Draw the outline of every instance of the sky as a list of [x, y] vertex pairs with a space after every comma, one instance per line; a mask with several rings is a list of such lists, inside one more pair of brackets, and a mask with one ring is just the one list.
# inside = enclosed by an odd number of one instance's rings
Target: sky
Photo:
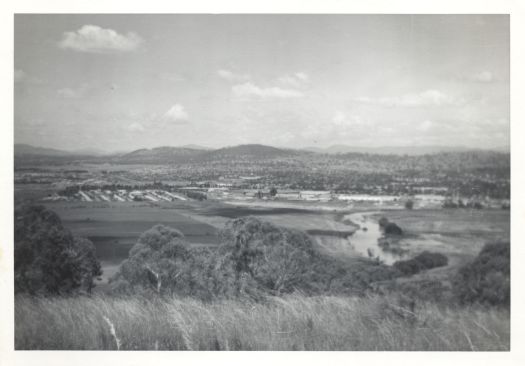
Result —
[[420, 146], [460, 146], [476, 148], [508, 148], [510, 141], [509, 17], [505, 15], [82, 15], [19, 15], [15, 16], [14, 58], [15, 142], [67, 150], [90, 149], [121, 151], [160, 146], [204, 145], [212, 148], [252, 143], [292, 148], [343, 145], [363, 147]]

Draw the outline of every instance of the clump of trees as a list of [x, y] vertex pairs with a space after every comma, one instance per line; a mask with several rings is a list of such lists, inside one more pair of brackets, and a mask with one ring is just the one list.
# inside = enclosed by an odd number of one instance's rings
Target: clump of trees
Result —
[[28, 293], [34, 295], [47, 295], [68, 294], [81, 292], [89, 293], [94, 286], [94, 279], [102, 274], [100, 264], [96, 257], [94, 245], [88, 239], [74, 237], [68, 229], [64, 228], [58, 215], [42, 206], [26, 206], [15, 209], [14, 265], [15, 279], [15, 293]]
[[244, 296], [260, 299], [267, 295], [279, 295], [299, 291], [304, 294], [334, 293], [361, 294], [370, 289], [373, 282], [392, 279], [400, 275], [396, 269], [367, 259], [359, 260], [351, 263], [320, 253], [307, 235], [299, 231], [279, 227], [252, 217], [243, 217], [228, 222], [220, 233], [220, 246], [215, 249], [197, 249], [189, 247], [180, 231], [161, 225], [157, 225], [143, 234], [130, 252], [129, 258], [123, 262], [115, 277], [111, 281], [111, 287], [115, 293], [131, 294], [139, 292], [166, 294], [176, 294], [180, 296], [191, 296], [206, 300]]
[[394, 263], [393, 266], [397, 270], [404, 275], [411, 275], [416, 274], [422, 271], [438, 267], [445, 266], [448, 264], [448, 258], [444, 255], [440, 253], [436, 253], [427, 251], [425, 251], [411, 259], [407, 260], [401, 260]]
[[497, 305], [510, 306], [510, 242], [497, 242], [486, 244], [477, 257], [470, 263], [460, 268], [453, 282], [453, 291], [458, 301], [465, 304], [475, 302], [492, 305]]
[[112, 280], [112, 287], [115, 292], [126, 293], [145, 291], [193, 296], [205, 299], [243, 295], [257, 297], [264, 293], [277, 295], [299, 289], [307, 290], [311, 282], [317, 255], [307, 234], [279, 227], [250, 217], [230, 221], [220, 234], [222, 244], [215, 250], [192, 249], [178, 230], [158, 224], [141, 235], [137, 243], [131, 250], [128, 259], [123, 262], [117, 274]]
[[196, 255], [196, 251], [192, 251], [180, 231], [163, 225], [156, 225], [140, 236], [137, 242], [130, 251], [129, 256], [121, 265], [118, 272], [111, 280], [111, 287], [115, 293], [154, 292], [159, 293], [176, 293], [180, 295], [189, 296], [193, 295], [200, 290], [200, 284], [199, 272], [204, 263], [198, 260], [202, 257]]

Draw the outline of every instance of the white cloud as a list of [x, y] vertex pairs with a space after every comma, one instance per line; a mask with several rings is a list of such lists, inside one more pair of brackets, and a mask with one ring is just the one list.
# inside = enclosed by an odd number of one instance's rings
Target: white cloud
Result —
[[184, 107], [180, 104], [175, 104], [166, 112], [164, 116], [166, 120], [173, 122], [180, 121], [188, 120], [189, 116]]
[[332, 119], [332, 122], [334, 126], [338, 128], [345, 127], [360, 127], [364, 125], [365, 125], [365, 121], [359, 115], [355, 115], [347, 116], [344, 112], [340, 111], [336, 111]]
[[240, 74], [232, 72], [232, 71], [222, 69], [217, 71], [218, 76], [225, 80], [233, 82], [239, 82], [246, 81], [250, 79], [250, 75], [244, 74]]
[[484, 83], [490, 83], [494, 81], [495, 79], [494, 75], [489, 71], [482, 71], [472, 76], [471, 79], [474, 81]]
[[26, 77], [26, 73], [23, 70], [19, 69], [15, 69], [14, 72], [14, 83], [23, 81]]
[[130, 32], [126, 35], [122, 35], [111, 29], [106, 29], [93, 25], [85, 25], [74, 32], [67, 32], [63, 33], [62, 39], [59, 43], [59, 47], [73, 50], [81, 52], [99, 53], [122, 52], [134, 51], [141, 44], [142, 40], [137, 34]]
[[278, 82], [284, 85], [289, 86], [296, 88], [298, 88], [304, 85], [309, 82], [309, 76], [305, 73], [301, 72], [297, 72], [297, 73], [290, 75], [285, 75], [278, 78]]
[[406, 94], [399, 97], [386, 97], [375, 99], [368, 97], [359, 97], [354, 100], [363, 103], [378, 104], [390, 107], [427, 107], [434, 106], [457, 105], [463, 103], [460, 99], [453, 97], [438, 90], [427, 90], [420, 93], [416, 93]]
[[302, 97], [303, 93], [296, 90], [290, 89], [285, 89], [277, 87], [260, 87], [251, 83], [245, 83], [232, 86], [232, 90], [235, 95], [242, 98], [252, 97], [267, 98], [293, 98]]
[[133, 122], [135, 123], [130, 124], [127, 128], [128, 131], [133, 132], [143, 132], [145, 129], [143, 125], [137, 122]]

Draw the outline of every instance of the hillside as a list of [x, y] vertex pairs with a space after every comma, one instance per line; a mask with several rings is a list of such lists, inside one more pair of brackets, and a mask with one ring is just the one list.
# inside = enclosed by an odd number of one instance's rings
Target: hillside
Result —
[[287, 157], [296, 156], [300, 154], [300, 152], [263, 145], [257, 144], [247, 144], [245, 145], [240, 145], [231, 147], [227, 147], [211, 151], [210, 151], [202, 157], [208, 160], [235, 159], [243, 159], [264, 160]]
[[325, 148], [315, 147], [305, 147], [303, 150], [327, 154], [335, 154], [358, 153], [370, 154], [393, 155], [408, 155], [412, 156], [450, 152], [465, 152], [475, 150], [470, 148], [462, 146], [396, 146], [374, 147], [365, 147], [346, 145], [333, 145]]
[[201, 150], [184, 147], [172, 147], [164, 146], [151, 149], [140, 149], [114, 158], [113, 161], [121, 163], [157, 163], [161, 164], [177, 163], [181, 163], [190, 161], [194, 158], [203, 154], [206, 150]]
[[33, 155], [56, 156], [62, 156], [75, 155], [74, 153], [63, 150], [48, 148], [40, 147], [36, 147], [31, 145], [25, 144], [14, 144], [14, 155]]

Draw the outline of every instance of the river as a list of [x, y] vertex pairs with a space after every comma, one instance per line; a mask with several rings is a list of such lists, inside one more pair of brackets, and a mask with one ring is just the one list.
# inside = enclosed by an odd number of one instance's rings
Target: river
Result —
[[402, 258], [400, 256], [392, 253], [386, 252], [378, 245], [378, 239], [382, 236], [382, 232], [378, 223], [378, 222], [371, 218], [371, 216], [378, 212], [361, 212], [359, 213], [353, 213], [344, 216], [344, 220], [349, 220], [360, 227], [348, 239], [350, 244], [357, 253], [363, 256], [378, 258], [384, 263], [389, 265]]

